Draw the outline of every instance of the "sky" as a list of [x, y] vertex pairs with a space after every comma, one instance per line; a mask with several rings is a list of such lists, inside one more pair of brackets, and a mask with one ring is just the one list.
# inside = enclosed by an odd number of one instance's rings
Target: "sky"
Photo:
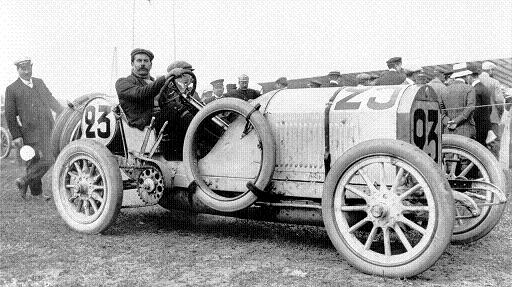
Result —
[[24, 56], [32, 57], [33, 63], [33, 76], [43, 79], [56, 98], [62, 101], [71, 100], [83, 94], [94, 92], [115, 93], [114, 86], [115, 80], [130, 73], [130, 51], [135, 47], [150, 49], [155, 55], [151, 74], [156, 76], [165, 74], [167, 66], [174, 60], [184, 60], [192, 64], [198, 79], [198, 91], [209, 88], [209, 82], [219, 78], [225, 79], [225, 83], [236, 83], [238, 74], [248, 74], [252, 83], [273, 81], [282, 75], [292, 79], [326, 75], [331, 69], [347, 73], [386, 69], [385, 60], [395, 56], [402, 56], [405, 68], [458, 62], [512, 57], [512, 1], [429, 0], [401, 1], [308, 1], [304, 0], [290, 1], [275, 0], [259, 1], [212, 0], [208, 1], [160, 0], [90, 0], [86, 1], [56, 0], [27, 0], [23, 1], [2, 1], [0, 8], [0, 36], [2, 40], [0, 58], [0, 95], [18, 77], [13, 61]]

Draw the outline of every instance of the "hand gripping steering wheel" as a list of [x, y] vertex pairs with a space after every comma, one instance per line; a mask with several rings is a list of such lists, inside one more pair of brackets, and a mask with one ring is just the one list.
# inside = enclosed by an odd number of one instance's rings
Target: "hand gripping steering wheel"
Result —
[[[172, 75], [166, 80], [157, 97], [160, 97], [159, 104], [164, 104], [173, 99], [177, 96], [183, 97], [186, 101], [199, 110], [205, 105], [193, 98], [197, 85], [197, 81], [196, 77], [192, 71], [188, 71], [186, 70], [178, 76]], [[178, 86], [179, 85], [176, 81], [177, 78], [185, 76], [183, 75], [189, 75], [191, 79], [189, 83], [185, 87], [184, 91], [181, 91]]]

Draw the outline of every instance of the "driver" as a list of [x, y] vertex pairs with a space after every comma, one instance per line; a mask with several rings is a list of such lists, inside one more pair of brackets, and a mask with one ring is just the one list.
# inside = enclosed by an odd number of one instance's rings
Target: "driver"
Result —
[[[167, 75], [156, 78], [151, 77], [149, 73], [151, 69], [154, 56], [152, 52], [148, 50], [138, 48], [131, 51], [131, 56], [132, 74], [126, 77], [118, 79], [115, 85], [119, 100], [120, 105], [124, 112], [127, 118], [128, 124], [133, 127], [143, 130], [145, 126], [149, 125], [152, 115], [153, 117], [154, 102], [159, 101], [156, 97], [167, 79], [171, 76], [179, 76], [185, 70], [181, 69], [174, 69], [169, 71]], [[155, 116], [157, 122], [164, 115], [158, 112]]]

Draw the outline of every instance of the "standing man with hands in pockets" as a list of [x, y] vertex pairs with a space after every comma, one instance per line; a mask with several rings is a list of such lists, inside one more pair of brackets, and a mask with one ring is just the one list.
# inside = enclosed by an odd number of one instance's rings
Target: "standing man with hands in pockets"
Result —
[[[26, 163], [26, 174], [15, 181], [17, 187], [21, 197], [25, 200], [28, 187], [30, 187], [32, 197], [47, 200], [51, 198], [43, 194], [41, 179], [53, 163], [54, 159], [51, 152], [50, 135], [54, 125], [53, 110], [57, 115], [64, 109], [53, 96], [42, 80], [37, 78], [32, 77], [32, 62], [30, 58], [23, 58], [14, 62], [20, 77], [13, 83], [6, 88], [5, 97], [6, 119], [9, 130], [13, 138], [13, 144], [18, 147], [25, 145], [32, 147], [37, 155]], [[20, 123], [18, 122], [17, 117], [19, 117]]]

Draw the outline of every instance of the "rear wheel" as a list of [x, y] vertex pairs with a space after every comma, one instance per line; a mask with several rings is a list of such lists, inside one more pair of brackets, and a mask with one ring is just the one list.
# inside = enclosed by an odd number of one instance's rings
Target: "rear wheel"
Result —
[[349, 263], [365, 273], [393, 277], [410, 277], [423, 272], [435, 263], [449, 244], [453, 228], [454, 212], [453, 200], [448, 183], [434, 161], [422, 151], [407, 143], [394, 140], [373, 140], [358, 144], [342, 155], [333, 165], [325, 181], [322, 203], [322, 215], [327, 232], [333, 244]]
[[81, 135], [81, 128], [80, 130], [82, 116], [83, 114], [83, 110], [74, 110], [69, 116], [62, 130], [59, 141], [59, 146], [61, 150], [71, 141], [79, 139]]
[[121, 175], [116, 158], [109, 152], [107, 148], [94, 140], [86, 139], [81, 139], [66, 146], [57, 157], [52, 174], [53, 196], [56, 207], [60, 215], [69, 227], [78, 232], [96, 234], [105, 231], [115, 220], [121, 207], [123, 196], [123, 187]]
[[505, 204], [497, 204], [498, 197], [490, 191], [483, 189], [471, 189], [471, 183], [465, 186], [464, 181], [479, 181], [493, 184], [502, 191], [506, 190], [506, 178], [497, 160], [489, 150], [477, 142], [469, 138], [457, 135], [445, 134], [442, 140], [443, 168], [448, 178], [452, 180], [456, 180], [452, 187], [456, 192], [460, 192], [471, 197], [480, 208], [480, 214], [477, 216], [473, 216], [470, 211], [463, 205], [456, 203], [456, 217], [452, 242], [457, 243], [467, 243], [475, 241], [487, 235], [498, 223], [505, 209]]
[[69, 107], [66, 107], [60, 114], [57, 118], [55, 122], [55, 125], [52, 131], [51, 136], [51, 143], [53, 156], [56, 158], [60, 152], [61, 151], [60, 140], [63, 129], [67, 122], [70, 116], [74, 111], [75, 110]]

